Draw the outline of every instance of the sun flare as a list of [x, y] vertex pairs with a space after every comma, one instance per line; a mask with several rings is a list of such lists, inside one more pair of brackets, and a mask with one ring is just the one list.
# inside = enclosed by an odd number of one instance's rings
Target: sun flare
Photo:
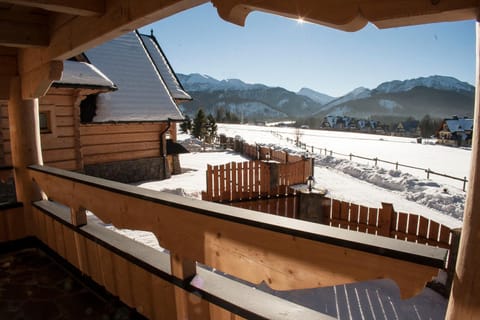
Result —
[[305, 22], [305, 20], [301, 17], [300, 17], [296, 19], [297, 23], [300, 24], [304, 24]]

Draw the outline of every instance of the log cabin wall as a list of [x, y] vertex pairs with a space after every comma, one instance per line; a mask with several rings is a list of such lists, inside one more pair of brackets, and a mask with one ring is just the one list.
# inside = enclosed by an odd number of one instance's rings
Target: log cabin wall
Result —
[[167, 127], [167, 123], [128, 123], [80, 124], [80, 140], [84, 166], [84, 170], [86, 174], [117, 181], [129, 183], [137, 181], [157, 179], [163, 179], [169, 176], [170, 169], [168, 164], [163, 158], [160, 150], [161, 146], [161, 134]]
[[77, 98], [82, 99], [77, 90], [66, 88], [50, 88], [49, 92], [46, 96], [39, 98], [39, 104], [42, 152], [44, 163], [49, 166], [55, 167], [67, 170], [82, 170], [81, 157], [79, 160], [78, 125], [78, 115]]
[[[43, 128], [41, 135], [42, 153], [45, 165], [67, 170], [80, 171], [90, 175], [127, 183], [145, 180], [162, 179], [168, 177], [175, 167], [179, 165], [174, 156], [169, 156], [169, 161], [164, 161], [160, 151], [160, 135], [167, 127], [167, 123], [152, 122], [138, 123], [97, 123], [81, 124], [79, 119], [80, 111], [80, 102], [92, 91], [66, 88], [50, 88], [47, 95], [39, 99], [39, 112], [44, 114], [40, 121]], [[7, 101], [0, 100], [0, 165], [8, 166], [12, 165]], [[169, 131], [171, 139], [176, 140], [176, 126], [172, 124]]]

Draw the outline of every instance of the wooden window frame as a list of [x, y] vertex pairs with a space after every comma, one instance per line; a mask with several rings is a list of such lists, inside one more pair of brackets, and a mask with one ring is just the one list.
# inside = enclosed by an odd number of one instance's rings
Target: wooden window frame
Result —
[[40, 124], [40, 119], [42, 116], [42, 114], [45, 114], [47, 124], [47, 128], [44, 128], [40, 127], [40, 133], [43, 135], [50, 135], [55, 136], [56, 134], [56, 121], [55, 106], [53, 105], [43, 105], [39, 107], [39, 126]]

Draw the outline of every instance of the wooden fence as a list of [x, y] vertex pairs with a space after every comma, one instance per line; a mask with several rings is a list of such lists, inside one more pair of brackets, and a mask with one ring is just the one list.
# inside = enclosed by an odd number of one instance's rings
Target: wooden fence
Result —
[[312, 174], [311, 162], [310, 158], [292, 163], [286, 163], [266, 162], [257, 160], [238, 163], [234, 162], [218, 166], [207, 165], [206, 178], [206, 191], [202, 193], [202, 200], [221, 202], [224, 201], [234, 201], [282, 196], [287, 195], [289, 186], [305, 183], [308, 176]]
[[318, 212], [313, 216], [300, 211], [300, 203], [301, 199], [291, 188], [288, 197], [237, 202], [230, 204], [233, 206], [291, 218], [306, 220], [355, 231], [383, 236], [406, 241], [419, 243], [444, 248], [450, 250], [454, 235], [454, 231], [446, 226], [416, 214], [395, 211], [392, 204], [383, 203], [381, 208], [371, 208], [326, 197], [322, 198], [322, 202], [318, 207]]
[[294, 189], [290, 188], [286, 188], [285, 197], [277, 197], [266, 199], [262, 199], [246, 201], [232, 202], [231, 201], [230, 205], [235, 207], [247, 209], [265, 213], [297, 219], [299, 210], [299, 197], [297, 197]]

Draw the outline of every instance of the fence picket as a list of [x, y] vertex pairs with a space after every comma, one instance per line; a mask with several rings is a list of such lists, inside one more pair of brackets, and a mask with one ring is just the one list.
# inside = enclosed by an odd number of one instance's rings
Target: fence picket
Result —
[[358, 231], [362, 232], [366, 232], [367, 231], [368, 217], [368, 208], [363, 206], [360, 206], [359, 209], [359, 216], [358, 220], [359, 224]]
[[419, 217], [418, 236], [418, 242], [421, 243], [427, 243], [428, 233], [428, 228], [429, 220], [422, 216]]
[[408, 240], [411, 241], [415, 242], [417, 240], [417, 236], [418, 218], [420, 218], [416, 215], [409, 214], [408, 230], [407, 237]]

